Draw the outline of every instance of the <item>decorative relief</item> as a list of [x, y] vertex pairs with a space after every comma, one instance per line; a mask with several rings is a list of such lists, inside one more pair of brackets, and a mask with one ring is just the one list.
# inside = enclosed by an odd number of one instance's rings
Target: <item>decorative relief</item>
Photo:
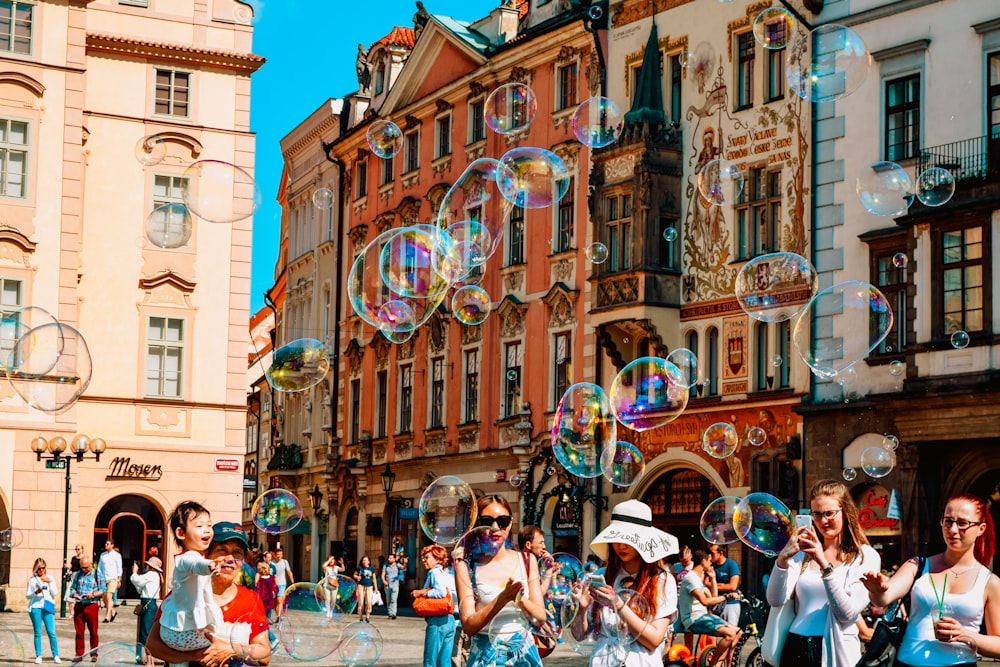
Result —
[[435, 102], [437, 113], [443, 113], [453, 109], [453, 104], [443, 99], [437, 99]]
[[392, 344], [382, 335], [378, 334], [372, 338], [371, 346], [375, 353], [375, 362], [376, 370], [385, 370], [388, 366]]
[[542, 300], [549, 306], [550, 310], [549, 328], [556, 328], [576, 324], [575, 306], [580, 290], [569, 290], [560, 283], [553, 285]]
[[383, 201], [387, 201], [393, 197], [394, 191], [394, 180], [379, 186], [378, 191], [379, 199]]
[[366, 160], [370, 153], [369, 150], [362, 147], [359, 147], [356, 153], [355, 161], [359, 161]]
[[420, 170], [414, 170], [401, 176], [401, 182], [404, 188], [410, 188], [419, 185], [420, 179], [419, 180]]
[[487, 86], [477, 81], [471, 81], [469, 84], [469, 91], [470, 89], [469, 97], [470, 99], [478, 97], [486, 94], [488, 90]]
[[352, 251], [355, 255], [361, 252], [364, 248], [366, 244], [367, 230], [367, 225], [363, 224], [359, 224], [352, 227], [348, 232], [348, 236], [351, 242]]
[[387, 211], [376, 216], [375, 221], [376, 233], [380, 234], [391, 229], [395, 220], [395, 212], [391, 211]]
[[397, 345], [397, 361], [410, 360], [414, 358], [415, 348], [415, 339], [411, 337], [411, 339], [401, 344]]
[[461, 340], [463, 345], [468, 345], [480, 342], [482, 339], [482, 330], [480, 326], [462, 325], [461, 330]]
[[573, 273], [574, 264], [565, 258], [555, 263], [552, 268], [552, 276], [554, 281], [568, 282], [572, 282], [570, 279]]
[[361, 197], [353, 202], [352, 209], [354, 215], [360, 217], [363, 212], [367, 209], [367, 197]]
[[530, 69], [518, 66], [512, 68], [508, 81], [511, 83], [516, 82], [523, 83], [530, 86], [532, 82], [532, 73]]
[[570, 45], [563, 45], [557, 55], [556, 62], [561, 64], [567, 62], [575, 60], [578, 57], [580, 50]]
[[499, 434], [499, 444], [501, 449], [515, 446], [520, 439], [520, 434], [515, 425], [501, 427]]
[[439, 183], [432, 186], [427, 192], [425, 199], [431, 204], [431, 210], [435, 212], [439, 210], [442, 201], [449, 190], [450, 186], [443, 183]]
[[450, 170], [452, 165], [452, 158], [451, 154], [448, 154], [432, 161], [432, 172], [435, 174], [440, 174]]
[[497, 314], [501, 319], [501, 327], [500, 338], [507, 338], [516, 337], [524, 334], [525, 330], [525, 320], [527, 308], [527, 304], [522, 303], [512, 296], [509, 295], [504, 298], [496, 309]]
[[360, 374], [363, 360], [364, 353], [357, 339], [352, 338], [345, 351], [345, 355], [348, 361], [349, 373], [353, 376]]
[[511, 270], [506, 275], [504, 279], [504, 283], [507, 292], [516, 292], [520, 291], [524, 277], [524, 270]]
[[384, 461], [386, 457], [387, 450], [387, 446], [386, 442], [382, 441], [374, 444], [374, 449], [373, 456], [375, 461]]
[[473, 431], [465, 432], [459, 434], [458, 439], [459, 449], [460, 453], [471, 453], [479, 451], [479, 433], [478, 429]]
[[601, 67], [595, 49], [591, 49], [588, 54], [587, 63], [585, 73], [589, 95], [592, 97], [600, 95], [601, 81]]
[[485, 155], [486, 145], [486, 140], [482, 139], [466, 146], [465, 147], [465, 154], [467, 161], [472, 161], [480, 158]]
[[552, 152], [556, 153], [564, 162], [569, 171], [575, 171], [577, 167], [577, 163], [581, 145], [578, 141], [570, 141], [568, 142], [563, 142], [552, 147]]
[[411, 130], [420, 127], [421, 123], [420, 119], [416, 117], [411, 114], [407, 114], [404, 118], [404, 130]]
[[183, 437], [189, 435], [190, 429], [190, 411], [186, 408], [166, 406], [137, 406], [137, 433], [162, 435]]
[[621, 180], [632, 177], [635, 170], [636, 154], [628, 154], [609, 160], [605, 165], [605, 182], [612, 182], [617, 180]]
[[428, 435], [425, 444], [425, 456], [444, 456], [446, 453], [446, 439], [444, 433], [437, 433], [432, 435]]
[[429, 336], [429, 345], [431, 352], [441, 352], [444, 348], [447, 342], [447, 323], [439, 312], [435, 312], [427, 322], [427, 329]]
[[634, 276], [628, 276], [610, 280], [598, 284], [597, 297], [597, 307], [601, 308], [635, 303], [638, 299], [638, 278]]
[[395, 460], [399, 461], [412, 459], [413, 454], [413, 444], [411, 440], [403, 441], [397, 440], [394, 444], [394, 448]]
[[419, 220], [420, 201], [412, 196], [406, 196], [400, 203], [396, 209], [396, 212], [400, 217], [404, 225], [409, 225], [416, 224]]

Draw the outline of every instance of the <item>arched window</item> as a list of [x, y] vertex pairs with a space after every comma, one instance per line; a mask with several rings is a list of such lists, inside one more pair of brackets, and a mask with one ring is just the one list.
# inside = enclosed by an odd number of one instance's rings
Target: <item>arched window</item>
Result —
[[719, 338], [718, 329], [714, 328], [708, 329], [707, 338], [707, 348], [706, 352], [707, 366], [705, 373], [704, 381], [706, 385], [706, 392], [707, 396], [719, 396]]
[[384, 63], [380, 63], [376, 69], [374, 93], [377, 95], [383, 92], [385, 85], [385, 67]]
[[765, 391], [771, 388], [773, 381], [773, 376], [770, 378], [771, 382], [768, 382], [768, 377], [771, 367], [769, 361], [770, 356], [769, 352], [768, 325], [766, 322], [758, 322], [754, 330], [755, 391]]
[[699, 354], [698, 345], [698, 332], [693, 330], [688, 332], [685, 338], [685, 344], [687, 349], [694, 355], [687, 367], [683, 369], [689, 379], [688, 381], [693, 383], [699, 381], [698, 354]]

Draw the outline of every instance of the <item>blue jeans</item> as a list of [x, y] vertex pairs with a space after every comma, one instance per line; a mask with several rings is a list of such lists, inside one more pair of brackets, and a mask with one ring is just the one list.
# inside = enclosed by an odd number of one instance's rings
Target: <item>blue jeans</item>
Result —
[[29, 609], [29, 614], [32, 624], [34, 632], [34, 646], [36, 658], [42, 656], [42, 628], [43, 624], [48, 637], [53, 656], [59, 656], [59, 651], [58, 644], [55, 632], [54, 621], [54, 614], [44, 612], [43, 607]]
[[397, 616], [397, 606], [399, 590], [398, 585], [394, 587], [392, 586], [386, 586], [386, 596], [387, 612], [388, 616], [393, 617]]
[[452, 651], [454, 646], [455, 624], [453, 616], [449, 615], [429, 617], [425, 618], [427, 625], [425, 633], [425, 640], [423, 658], [423, 667], [450, 667]]

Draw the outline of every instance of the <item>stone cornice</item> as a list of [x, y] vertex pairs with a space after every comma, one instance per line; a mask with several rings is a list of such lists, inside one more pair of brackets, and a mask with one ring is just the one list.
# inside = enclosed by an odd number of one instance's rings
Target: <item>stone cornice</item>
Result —
[[266, 61], [263, 57], [250, 53], [242, 53], [200, 48], [179, 44], [161, 43], [121, 36], [97, 33], [87, 33], [86, 44], [88, 53], [103, 53], [152, 58], [160, 61], [178, 63], [188, 66], [206, 66], [231, 70], [247, 74], [251, 74], [259, 69]]

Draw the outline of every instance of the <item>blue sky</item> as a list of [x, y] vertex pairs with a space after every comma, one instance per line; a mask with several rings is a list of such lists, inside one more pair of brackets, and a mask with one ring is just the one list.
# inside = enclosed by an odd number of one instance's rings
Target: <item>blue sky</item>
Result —
[[[268, 61], [252, 78], [251, 130], [257, 133], [256, 179], [265, 199], [254, 217], [251, 313], [263, 306], [263, 293], [272, 285], [280, 231], [280, 209], [276, 199], [282, 168], [279, 140], [328, 98], [342, 96], [357, 89], [355, 62], [358, 42], [368, 47], [397, 25], [411, 27], [417, 3], [407, 0], [367, 0], [340, 2], [308, 0], [250, 0], [257, 8], [254, 24], [254, 52]], [[501, 0], [423, 0], [429, 13], [448, 15], [461, 20], [474, 20], [485, 17]]]

